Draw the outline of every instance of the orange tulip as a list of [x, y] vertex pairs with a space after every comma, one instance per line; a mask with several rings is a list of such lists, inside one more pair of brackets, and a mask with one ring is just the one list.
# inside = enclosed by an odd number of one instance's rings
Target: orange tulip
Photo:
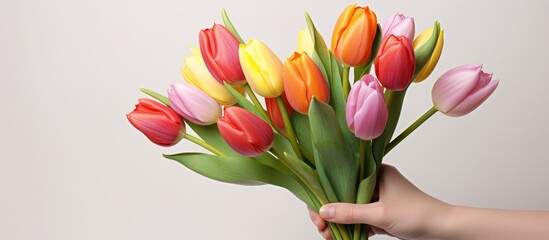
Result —
[[284, 88], [287, 99], [293, 109], [302, 114], [307, 114], [313, 95], [317, 100], [328, 103], [330, 97], [330, 92], [326, 81], [321, 71], [308, 54], [305, 52], [299, 53], [295, 51], [292, 56], [286, 60], [283, 66], [283, 74]]
[[377, 18], [374, 12], [369, 9], [369, 7], [357, 7], [356, 4], [352, 4], [344, 10], [338, 19], [334, 27], [331, 43], [331, 47], [336, 59], [347, 66], [354, 67], [364, 65], [370, 57], [373, 43], [377, 29]]

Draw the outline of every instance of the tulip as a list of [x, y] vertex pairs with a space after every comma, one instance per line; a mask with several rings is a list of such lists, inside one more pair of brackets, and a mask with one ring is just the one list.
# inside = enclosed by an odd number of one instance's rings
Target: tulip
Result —
[[307, 27], [304, 29], [300, 30], [298, 33], [297, 52], [305, 52], [310, 55], [315, 52], [314, 47], [314, 41]]
[[[277, 100], [276, 98], [265, 98], [265, 102], [268, 114], [273, 123], [274, 127], [280, 132], [286, 134], [286, 129], [280, 109], [278, 105]], [[281, 96], [284, 104], [284, 106], [290, 118], [293, 113], [293, 110], [287, 99], [286, 95], [283, 92]]]
[[172, 84], [170, 89], [168, 91], [168, 97], [172, 108], [182, 117], [198, 125], [210, 125], [216, 122], [221, 115], [221, 106], [213, 99], [196, 87], [189, 84], [179, 83], [177, 84]]
[[219, 118], [217, 125], [220, 133], [223, 138], [231, 148], [241, 155], [253, 157], [260, 155], [269, 149], [273, 143], [274, 139], [274, 133], [270, 125], [260, 118], [248, 111], [242, 108], [231, 106], [225, 108], [225, 113], [223, 117]]
[[395, 91], [400, 91], [405, 89], [409, 84], [413, 76], [415, 69], [415, 59], [414, 52], [412, 48], [410, 40], [403, 36], [389, 35], [382, 43], [375, 60], [375, 71], [378, 78], [382, 85], [386, 88]]
[[321, 71], [307, 53], [299, 53], [295, 52], [292, 56], [285, 61], [283, 68], [283, 74], [284, 88], [287, 99], [293, 109], [302, 114], [308, 114], [309, 105], [313, 97], [322, 102], [328, 103], [330, 98], [330, 93], [325, 79]]
[[238, 48], [240, 43], [232, 33], [223, 25], [216, 24], [210, 29], [202, 30], [199, 35], [200, 50], [206, 65], [211, 74], [221, 83], [224, 81], [233, 85], [241, 85], [245, 84], [245, 78], [240, 65], [238, 54]]
[[247, 80], [253, 91], [266, 98], [271, 98], [279, 96], [284, 90], [282, 78], [282, 62], [265, 44], [255, 39], [251, 39], [248, 44], [240, 44], [239, 49], [239, 57], [242, 69]]
[[373, 43], [376, 35], [377, 27], [377, 18], [374, 12], [369, 9], [369, 7], [357, 7], [356, 4], [352, 4], [345, 9], [339, 17], [334, 27], [331, 43], [331, 47], [335, 57], [338, 61], [350, 67], [355, 67], [364, 65], [370, 57]]
[[406, 16], [400, 13], [394, 13], [383, 26], [383, 35], [382, 39], [385, 39], [391, 35], [400, 36], [404, 36], [411, 41], [414, 39], [415, 31], [415, 23], [414, 18]]
[[175, 145], [178, 142], [185, 136], [185, 125], [179, 116], [170, 108], [165, 105], [153, 100], [152, 99], [139, 99], [139, 103], [137, 104], [132, 112], [126, 115], [127, 118], [133, 126], [144, 134], [149, 140], [158, 145], [167, 147]]
[[[414, 80], [417, 83], [422, 81], [428, 77], [432, 72], [437, 64], [440, 58], [443, 47], [444, 41], [444, 31], [445, 30], [441, 29], [434, 49], [432, 54], [423, 68], [417, 74]], [[433, 27], [431, 27], [422, 32], [413, 42], [413, 46], [414, 50], [421, 48], [431, 37], [433, 33]]]
[[499, 80], [492, 80], [492, 74], [482, 71], [482, 65], [475, 64], [471, 64], [454, 68], [443, 74], [435, 83], [432, 90], [432, 98], [434, 106], [437, 110], [449, 116], [456, 117], [462, 116], [471, 112], [486, 100], [495, 90], [499, 83]]
[[365, 140], [370, 140], [378, 137], [383, 133], [388, 117], [388, 110], [385, 101], [383, 90], [376, 79], [371, 75], [367, 74], [354, 84], [350, 91], [346, 106], [346, 121], [349, 128], [358, 138]]
[[[217, 101], [220, 105], [231, 105], [237, 102], [236, 101], [223, 84], [217, 81], [211, 74], [207, 68], [202, 57], [199, 49], [195, 47], [191, 47], [192, 56], [185, 57], [185, 67], [180, 70], [187, 82], [197, 87], [205, 93]], [[240, 86], [235, 87], [239, 92], [243, 92], [244, 89]]]

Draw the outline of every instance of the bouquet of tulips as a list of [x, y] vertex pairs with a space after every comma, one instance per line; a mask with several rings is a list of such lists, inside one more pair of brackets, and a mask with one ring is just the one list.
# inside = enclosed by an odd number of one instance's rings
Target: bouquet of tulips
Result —
[[[369, 203], [374, 192], [378, 171], [386, 154], [436, 112], [456, 117], [471, 112], [489, 97], [498, 85], [498, 80], [492, 80], [492, 74], [484, 73], [481, 65], [466, 65], [449, 70], [437, 79], [432, 90], [433, 107], [397, 137], [393, 138], [406, 93], [413, 85], [426, 79], [437, 65], [443, 47], [444, 33], [438, 22], [415, 37], [414, 18], [395, 13], [382, 28], [378, 22], [375, 13], [368, 8], [350, 5], [341, 14], [335, 25], [329, 49], [310, 18], [306, 15], [307, 28], [298, 33], [298, 49], [283, 62], [261, 41], [254, 39], [244, 42], [223, 10], [224, 25], [217, 24], [199, 33], [199, 48], [191, 48], [193, 55], [186, 58], [182, 73], [186, 81], [172, 84], [166, 96], [147, 89], [140, 89], [154, 99], [140, 99], [134, 111], [126, 115], [128, 120], [154, 143], [163, 146], [172, 146], [184, 138], [206, 148], [211, 154], [189, 152], [163, 155], [209, 178], [224, 182], [246, 185], [271, 184], [285, 188], [317, 212], [322, 205], [333, 202]], [[367, 226], [328, 224], [334, 240], [368, 239]], [[193, 129], [195, 136], [186, 131], [186, 125]], [[265, 99], [264, 105], [257, 99], [258, 94]], [[376, 76], [370, 74], [373, 64]]]

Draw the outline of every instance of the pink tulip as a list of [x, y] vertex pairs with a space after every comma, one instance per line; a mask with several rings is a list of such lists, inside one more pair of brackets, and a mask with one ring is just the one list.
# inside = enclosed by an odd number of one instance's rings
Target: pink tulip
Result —
[[127, 118], [134, 127], [140, 131], [150, 140], [154, 143], [166, 147], [174, 145], [182, 139], [185, 135], [185, 125], [179, 116], [171, 109], [165, 105], [153, 100], [152, 99], [139, 99], [139, 102], [131, 113], [127, 114]]
[[407, 37], [391, 35], [382, 42], [374, 63], [376, 75], [383, 86], [388, 89], [395, 91], [400, 91], [405, 89], [411, 81], [415, 70], [415, 57], [411, 42]]
[[441, 112], [449, 116], [457, 117], [465, 115], [471, 112], [486, 100], [495, 90], [500, 80], [492, 80], [492, 74], [483, 72], [482, 65], [474, 64], [457, 67], [443, 74], [436, 82], [432, 90], [432, 98], [435, 108]]
[[219, 24], [215, 24], [211, 29], [202, 30], [199, 35], [199, 41], [201, 53], [208, 69], [215, 79], [222, 83], [224, 81], [232, 85], [242, 85], [246, 82], [245, 77], [240, 64], [238, 51], [240, 42], [237, 39], [227, 28]]
[[415, 23], [414, 18], [406, 16], [400, 13], [395, 13], [390, 17], [382, 28], [383, 38], [381, 39], [385, 39], [392, 34], [396, 36], [405, 36], [408, 40], [412, 41], [414, 39], [415, 31]]
[[274, 140], [274, 133], [270, 125], [260, 118], [248, 111], [242, 108], [232, 106], [225, 108], [225, 113], [223, 117], [219, 118], [218, 127], [220, 134], [230, 147], [238, 153], [245, 156], [259, 156], [270, 148]]
[[366, 140], [370, 140], [379, 136], [383, 133], [388, 117], [388, 112], [382, 88], [376, 79], [371, 75], [367, 74], [360, 80], [355, 83], [351, 89], [348, 98], [346, 106], [346, 121], [350, 130], [359, 138]]
[[175, 84], [172, 84], [170, 89], [167, 91], [171, 106], [180, 116], [198, 125], [209, 125], [215, 123], [221, 115], [221, 107], [216, 101], [198, 88], [192, 85], [184, 83], [179, 83]]

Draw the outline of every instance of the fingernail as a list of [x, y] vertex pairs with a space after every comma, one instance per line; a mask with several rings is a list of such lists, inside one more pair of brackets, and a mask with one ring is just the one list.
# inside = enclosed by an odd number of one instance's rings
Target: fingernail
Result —
[[324, 206], [320, 208], [319, 213], [322, 218], [326, 219], [330, 219], [334, 217], [335, 217], [335, 207], [331, 206]]

